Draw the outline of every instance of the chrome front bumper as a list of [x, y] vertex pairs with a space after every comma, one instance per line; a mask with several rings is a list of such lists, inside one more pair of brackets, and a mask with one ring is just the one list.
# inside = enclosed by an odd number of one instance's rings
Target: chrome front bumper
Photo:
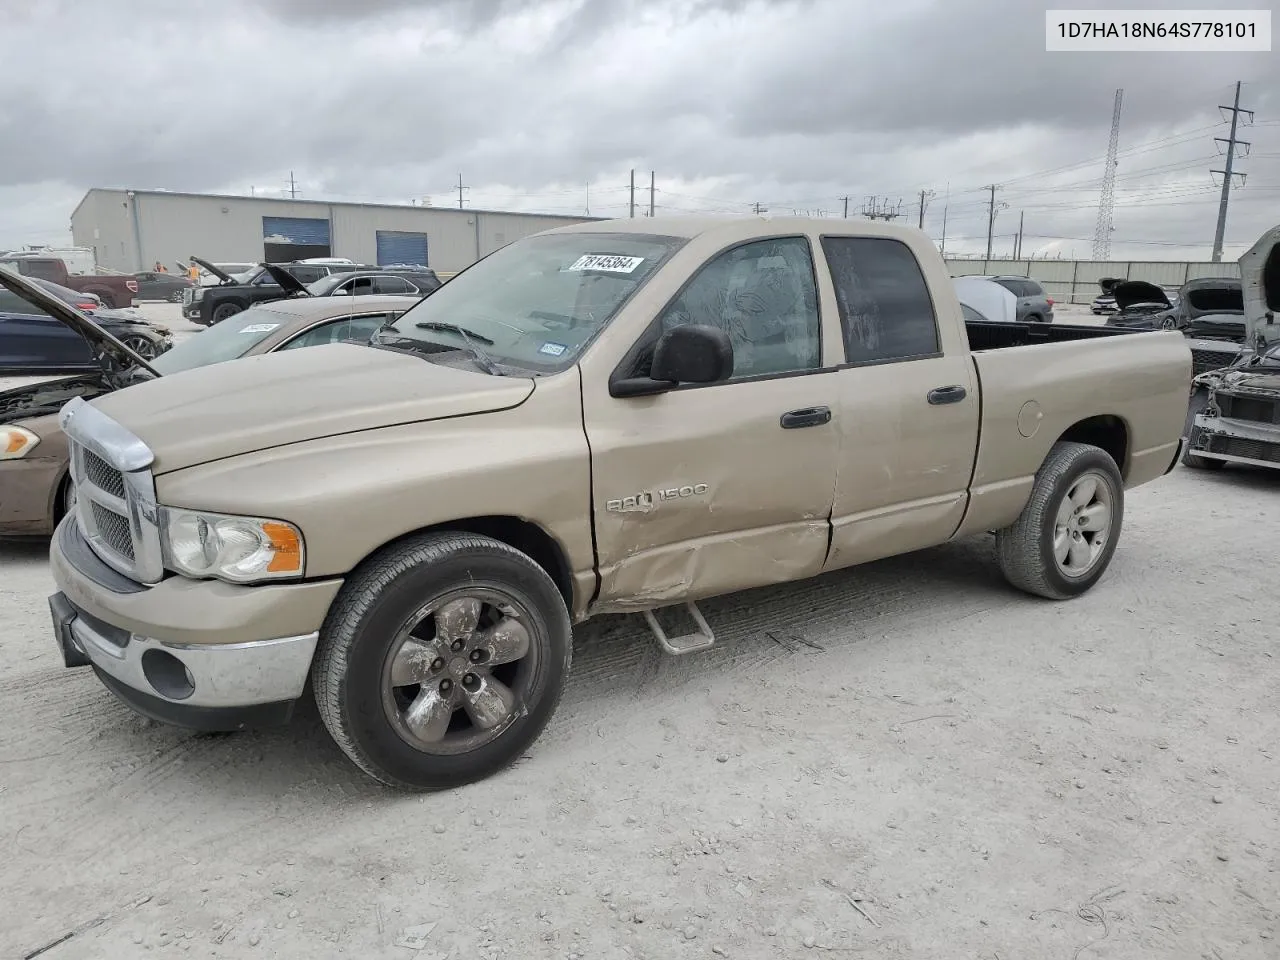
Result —
[[243, 643], [212, 645], [177, 644], [141, 636], [102, 622], [76, 607], [61, 593], [49, 598], [57, 637], [67, 665], [78, 665], [85, 661], [128, 688], [177, 706], [214, 709], [258, 706], [296, 700], [303, 694], [318, 638], [318, 633]]

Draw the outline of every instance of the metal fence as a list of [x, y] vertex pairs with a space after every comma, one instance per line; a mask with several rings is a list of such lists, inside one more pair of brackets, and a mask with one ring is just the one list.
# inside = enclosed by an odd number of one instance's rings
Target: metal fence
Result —
[[952, 276], [979, 275], [1006, 275], [1027, 276], [1039, 282], [1050, 297], [1059, 302], [1085, 304], [1091, 303], [1100, 293], [1098, 280], [1107, 277], [1149, 281], [1158, 285], [1176, 288], [1190, 280], [1205, 277], [1240, 278], [1237, 262], [1135, 261], [1011, 260], [953, 259], [947, 258], [946, 263]]

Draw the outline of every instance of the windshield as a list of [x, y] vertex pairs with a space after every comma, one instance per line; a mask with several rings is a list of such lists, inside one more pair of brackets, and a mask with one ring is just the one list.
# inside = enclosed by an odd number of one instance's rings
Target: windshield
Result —
[[452, 279], [408, 311], [384, 335], [467, 349], [477, 341], [495, 362], [548, 373], [574, 364], [586, 344], [610, 321], [624, 303], [685, 241], [680, 238], [637, 234], [578, 232], [540, 235], [523, 239], [504, 247]]
[[268, 306], [256, 306], [234, 315], [181, 342], [154, 358], [151, 365], [163, 375], [238, 358], [257, 345], [283, 325], [292, 322], [293, 317], [273, 311]]

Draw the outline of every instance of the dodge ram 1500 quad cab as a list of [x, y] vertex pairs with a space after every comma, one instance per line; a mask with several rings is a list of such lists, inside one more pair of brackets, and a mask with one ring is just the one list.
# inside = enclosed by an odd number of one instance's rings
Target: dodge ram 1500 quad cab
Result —
[[[668, 218], [575, 224], [516, 241], [471, 266], [362, 345], [336, 345], [237, 360], [158, 379], [63, 408], [60, 419], [71, 446], [76, 508], [57, 528], [51, 547], [55, 636], [68, 666], [91, 665], [108, 688], [141, 712], [174, 723], [217, 731], [286, 718], [310, 681], [326, 727], [353, 762], [384, 784], [430, 791], [488, 777], [521, 755], [549, 722], [570, 668], [572, 624], [602, 612], [640, 612], [668, 653], [687, 653], [715, 642], [696, 602], [994, 531], [1000, 568], [1013, 587], [1054, 600], [1082, 595], [1106, 571], [1121, 532], [1126, 490], [1167, 474], [1179, 457], [1192, 364], [1181, 333], [965, 320], [944, 265], [928, 236], [913, 229], [866, 221]], [[672, 636], [654, 612], [684, 605], [696, 629]]]

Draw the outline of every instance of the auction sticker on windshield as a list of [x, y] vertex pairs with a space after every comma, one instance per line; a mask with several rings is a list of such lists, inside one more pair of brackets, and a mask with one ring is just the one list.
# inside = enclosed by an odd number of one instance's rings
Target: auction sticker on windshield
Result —
[[581, 257], [575, 263], [568, 267], [566, 271], [583, 271], [590, 270], [628, 274], [632, 273], [636, 268], [644, 262], [644, 258], [627, 256], [596, 254], [589, 254]]
[[558, 357], [564, 354], [568, 348], [563, 344], [552, 342], [545, 342], [539, 349], [539, 353], [555, 357]]
[[239, 330], [240, 333], [248, 334], [249, 333], [267, 333], [279, 327], [279, 323], [257, 323], [248, 325]]

